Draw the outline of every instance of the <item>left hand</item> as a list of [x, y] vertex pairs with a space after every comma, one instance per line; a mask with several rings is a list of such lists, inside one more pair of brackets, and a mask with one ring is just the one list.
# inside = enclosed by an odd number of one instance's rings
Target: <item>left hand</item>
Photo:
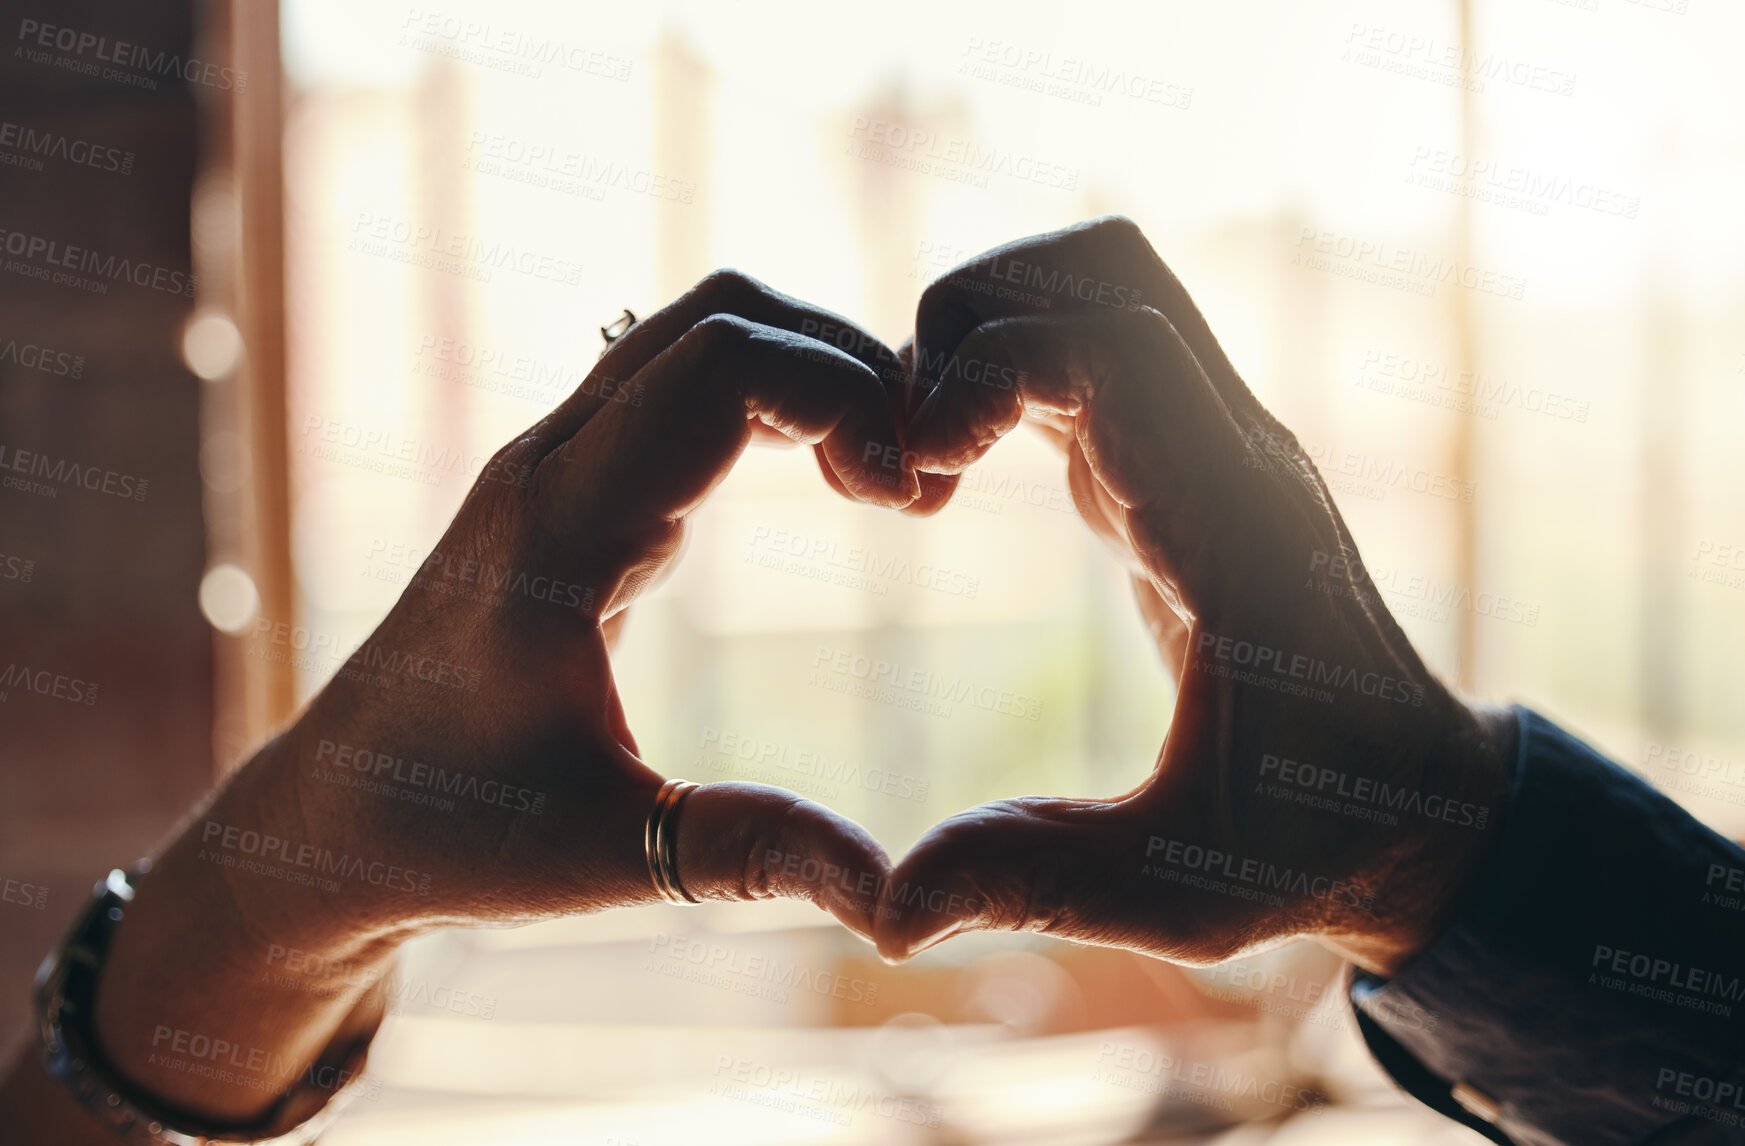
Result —
[[[642, 827], [662, 777], [640, 761], [616, 691], [603, 630], [667, 573], [682, 548], [688, 516], [723, 479], [758, 427], [815, 447], [829, 483], [854, 500], [900, 508], [916, 494], [912, 471], [868, 467], [863, 459], [901, 454], [885, 385], [895, 356], [869, 335], [847, 340], [860, 358], [797, 332], [848, 328], [845, 321], [732, 272], [719, 272], [615, 342], [574, 396], [495, 455], [419, 575], [378, 629], [275, 747], [311, 819], [298, 836], [340, 852], [383, 857], [430, 877], [429, 896], [360, 896], [395, 920], [518, 922], [657, 899], [645, 866]], [[685, 803], [678, 856], [685, 887], [700, 897], [745, 899], [781, 894], [813, 899], [861, 934], [870, 933], [870, 903], [848, 901], [827, 884], [763, 873], [753, 861], [767, 845], [877, 871], [883, 853], [859, 827], [812, 802], [763, 785], [717, 783], [695, 792]], [[513, 791], [508, 808], [461, 797], [452, 813], [365, 795], [316, 779], [335, 775], [339, 746], [467, 777], [462, 790]], [[516, 807], [541, 799], [539, 815]]]
[[[368, 990], [404, 938], [444, 925], [512, 924], [657, 900], [642, 837], [662, 776], [639, 758], [613, 680], [605, 629], [678, 558], [689, 515], [722, 480], [759, 425], [815, 448], [830, 484], [854, 499], [900, 508], [917, 493], [912, 471], [864, 465], [902, 453], [886, 383], [900, 378], [892, 352], [864, 333], [849, 339], [854, 355], [800, 334], [801, 329], [850, 329], [844, 321], [731, 272], [719, 272], [615, 342], [574, 395], [492, 457], [432, 555], [386, 618], [289, 728], [242, 768], [157, 859], [120, 927], [99, 987], [96, 1025], [115, 1064], [140, 1087], [167, 1102], [229, 1122], [250, 1119], [340, 1031], [369, 1028]], [[678, 819], [676, 858], [683, 887], [698, 898], [740, 900], [785, 896], [813, 901], [860, 935], [871, 936], [876, 886], [890, 868], [883, 850], [859, 825], [791, 792], [758, 784], [714, 783], [691, 792]], [[153, 1057], [154, 1031], [194, 1030], [231, 1046], [270, 1050], [268, 1076], [236, 1086], [166, 1068]], [[274, 949], [348, 972], [290, 990], [272, 984]]]

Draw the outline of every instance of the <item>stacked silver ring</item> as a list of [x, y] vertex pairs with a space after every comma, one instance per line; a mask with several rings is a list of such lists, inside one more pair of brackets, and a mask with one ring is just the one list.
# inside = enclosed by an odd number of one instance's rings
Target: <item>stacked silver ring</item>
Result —
[[689, 793], [700, 786], [696, 783], [678, 779], [669, 779], [659, 789], [645, 828], [645, 853], [651, 877], [658, 893], [668, 902], [677, 904], [702, 902], [686, 891], [680, 878], [676, 858], [677, 815], [680, 806]]

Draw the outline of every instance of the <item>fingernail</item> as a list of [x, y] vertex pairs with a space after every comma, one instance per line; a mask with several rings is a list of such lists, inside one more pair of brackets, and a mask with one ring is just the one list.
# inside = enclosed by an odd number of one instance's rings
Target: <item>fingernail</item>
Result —
[[955, 920], [932, 934], [918, 941], [911, 943], [908, 948], [906, 958], [912, 958], [928, 949], [941, 943], [955, 935], [964, 928], [964, 920]]

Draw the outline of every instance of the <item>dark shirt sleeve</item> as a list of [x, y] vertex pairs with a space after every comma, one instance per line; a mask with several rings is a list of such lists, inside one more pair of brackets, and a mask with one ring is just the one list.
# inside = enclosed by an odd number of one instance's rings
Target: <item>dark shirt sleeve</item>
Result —
[[1456, 907], [1455, 920], [1435, 942], [1392, 980], [1354, 971], [1349, 987], [1360, 1030], [1379, 1063], [1417, 1099], [1497, 1142], [1531, 1146], [1745, 1143], [1745, 850], [1706, 827], [1648, 784], [1535, 713], [1517, 707], [1520, 733], [1512, 796], [1496, 830], [1500, 834]]

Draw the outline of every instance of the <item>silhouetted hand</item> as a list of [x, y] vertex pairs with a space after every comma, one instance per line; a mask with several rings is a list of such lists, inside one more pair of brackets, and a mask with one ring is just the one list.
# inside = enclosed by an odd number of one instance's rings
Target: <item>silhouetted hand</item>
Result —
[[[1180, 284], [1129, 220], [1111, 217], [997, 248], [949, 273], [926, 290], [917, 313], [907, 457], [920, 470], [955, 475], [1029, 415], [1061, 445], [1079, 512], [1134, 573], [1146, 619], [1179, 685], [1173, 721], [1151, 778], [1128, 795], [1104, 801], [1028, 797], [979, 806], [936, 825], [897, 867], [891, 886], [925, 885], [957, 891], [956, 911], [907, 910], [889, 903], [876, 933], [886, 958], [906, 958], [961, 929], [1030, 930], [1192, 962], [1211, 962], [1298, 936], [1313, 936], [1370, 967], [1392, 969], [1431, 938], [1492, 836], [1513, 727], [1507, 714], [1468, 707], [1432, 676], [1381, 602], [1325, 485], [1297, 441], [1249, 393]], [[950, 478], [935, 480], [911, 511], [937, 509]]]
[[[757, 430], [814, 445], [830, 484], [856, 499], [899, 508], [917, 494], [913, 473], [864, 465], [900, 449], [887, 384], [902, 379], [893, 352], [862, 333], [846, 339], [854, 355], [797, 332], [854, 327], [732, 272], [719, 272], [614, 343], [575, 395], [492, 457], [431, 557], [379, 627], [287, 730], [246, 764], [157, 859], [120, 927], [99, 987], [96, 1023], [113, 1062], [144, 1091], [185, 1109], [232, 1122], [256, 1116], [325, 1047], [380, 1020], [378, 983], [403, 939], [440, 926], [515, 923], [658, 900], [646, 863], [643, 831], [662, 777], [639, 758], [613, 682], [605, 629], [678, 558], [688, 516], [721, 480]], [[696, 898], [754, 899], [780, 895], [811, 900], [868, 937], [875, 900], [842, 876], [882, 877], [890, 862], [861, 827], [811, 801], [763, 784], [715, 783], [691, 793], [678, 820], [676, 859], [682, 884]], [[231, 1047], [264, 1048], [259, 1075], [231, 1083], [163, 1066], [152, 1053], [164, 1031], [191, 1031]], [[286, 972], [294, 964], [341, 970], [311, 977]]]
[[[681, 550], [688, 516], [722, 480], [758, 425], [816, 447], [830, 483], [855, 499], [895, 508], [913, 499], [915, 479], [862, 463], [897, 446], [897, 431], [879, 372], [894, 367], [894, 354], [870, 338], [849, 341], [862, 359], [797, 332], [846, 323], [732, 272], [720, 272], [613, 344], [586, 382], [557, 410], [496, 454], [415, 581], [364, 647], [279, 745], [323, 844], [394, 856], [402, 866], [430, 873], [429, 897], [388, 896], [393, 908], [480, 920], [521, 920], [655, 899], [644, 861], [643, 824], [662, 778], [639, 760], [616, 693], [602, 629], [664, 575]], [[865, 869], [883, 853], [860, 829], [808, 800], [760, 784], [712, 784], [686, 800], [678, 857], [686, 888], [699, 896], [742, 899], [782, 893], [815, 899], [864, 934], [868, 904], [851, 905], [822, 882], [765, 881], [748, 859], [766, 844]], [[340, 745], [378, 757], [406, 758], [539, 797], [540, 814], [529, 814], [518, 795], [505, 807], [464, 800], [447, 816], [403, 802], [367, 798], [309, 776], [335, 772]], [[437, 683], [371, 668], [375, 664], [448, 666]], [[368, 677], [391, 677], [391, 688], [374, 688]]]

